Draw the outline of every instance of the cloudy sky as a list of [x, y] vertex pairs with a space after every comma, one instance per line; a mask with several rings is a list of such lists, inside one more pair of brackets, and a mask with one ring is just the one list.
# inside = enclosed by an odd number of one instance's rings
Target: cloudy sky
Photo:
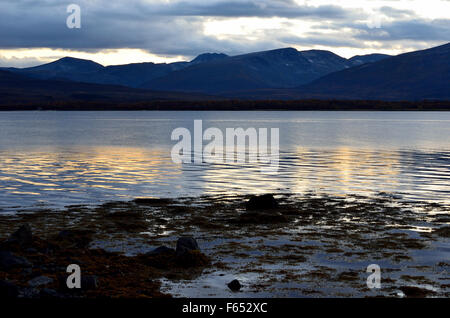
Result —
[[[64, 56], [92, 59], [104, 65], [149, 61], [154, 62], [170, 62], [178, 60], [188, 60], [201, 53], [208, 52], [222, 52], [233, 55], [255, 51], [286, 47], [294, 47], [299, 50], [314, 49], [327, 49], [345, 57], [376, 52], [395, 54], [434, 46], [450, 42], [450, 0], [67, 0], [0, 0], [0, 66], [29, 66], [51, 61]], [[81, 7], [81, 29], [69, 29], [66, 24], [67, 16], [67, 6], [73, 3]]]

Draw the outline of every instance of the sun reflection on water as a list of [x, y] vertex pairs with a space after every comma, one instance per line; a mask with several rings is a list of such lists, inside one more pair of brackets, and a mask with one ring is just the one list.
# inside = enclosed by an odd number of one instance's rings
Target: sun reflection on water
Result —
[[297, 147], [292, 151], [280, 153], [278, 172], [272, 174], [262, 173], [261, 164], [216, 163], [192, 164], [176, 164], [171, 161], [169, 147], [151, 148], [108, 146], [91, 146], [86, 147], [53, 147], [22, 151], [0, 151], [0, 207], [26, 204], [30, 202], [47, 203], [51, 205], [62, 205], [92, 203], [100, 201], [130, 199], [140, 196], [167, 197], [193, 196], [215, 194], [232, 194], [278, 192], [305, 193], [311, 191], [322, 193], [344, 194], [348, 193], [369, 195], [380, 192], [394, 193], [408, 199], [433, 200], [449, 204], [450, 184], [450, 157], [448, 153], [423, 153], [414, 151], [354, 149], [350, 147], [337, 147], [333, 149], [313, 149], [305, 147]]

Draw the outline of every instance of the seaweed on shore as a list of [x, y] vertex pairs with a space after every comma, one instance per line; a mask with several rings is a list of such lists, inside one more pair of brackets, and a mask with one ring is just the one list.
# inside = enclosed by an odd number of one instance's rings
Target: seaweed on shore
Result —
[[[448, 207], [424, 202], [407, 203], [385, 196], [370, 198], [358, 196], [337, 197], [308, 194], [301, 196], [281, 194], [276, 196], [277, 203], [266, 209], [246, 209], [250, 196], [185, 198], [179, 199], [143, 199], [126, 202], [107, 202], [96, 207], [72, 206], [60, 211], [43, 209], [32, 212], [19, 210], [16, 214], [0, 216], [0, 240], [7, 240], [13, 227], [29, 224], [33, 235], [32, 244], [26, 247], [10, 242], [2, 247], [27, 260], [34, 266], [0, 271], [0, 280], [8, 280], [29, 293], [22, 296], [42, 297], [28, 285], [30, 280], [44, 276], [53, 281], [43, 286], [47, 290], [55, 290], [59, 296], [88, 297], [167, 297], [169, 291], [161, 285], [161, 279], [182, 280], [188, 285], [206, 275], [223, 272], [260, 277], [245, 287], [243, 291], [258, 293], [262, 291], [278, 295], [283, 292], [298, 295], [334, 296], [341, 295], [372, 295], [365, 285], [365, 268], [342, 268], [335, 264], [371, 263], [382, 262], [388, 264], [384, 268], [384, 297], [403, 293], [399, 287], [425, 283], [437, 289], [425, 296], [449, 295], [448, 280], [439, 280], [440, 272], [447, 271], [445, 255], [437, 259], [435, 267], [416, 263], [415, 254], [432, 249], [434, 242], [448, 242]], [[81, 264], [84, 275], [97, 277], [98, 287], [82, 293], [66, 293], [59, 289], [63, 277], [67, 277], [65, 269], [70, 263]], [[180, 257], [171, 248], [161, 248], [159, 252], [149, 253], [156, 247], [174, 242], [178, 236], [194, 235], [203, 243], [202, 252], [192, 251]], [[408, 268], [406, 273], [398, 273], [400, 267]]]

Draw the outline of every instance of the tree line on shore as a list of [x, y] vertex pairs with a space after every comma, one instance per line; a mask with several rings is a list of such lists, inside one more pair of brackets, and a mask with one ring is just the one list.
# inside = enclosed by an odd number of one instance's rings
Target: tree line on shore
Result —
[[176, 100], [157, 100], [134, 102], [116, 102], [94, 101], [52, 101], [37, 103], [29, 102], [31, 103], [10, 104], [0, 105], [0, 111], [52, 110], [71, 111], [89, 111], [114, 110], [127, 111], [150, 110], [196, 110], [200, 111], [215, 110], [231, 110], [235, 111], [262, 110], [281, 110], [286, 111], [293, 110], [297, 111], [318, 110], [336, 110], [385, 111], [446, 111], [450, 110], [450, 101], [434, 101], [430, 100], [420, 101], [384, 101], [362, 100], [325, 100], [311, 99], [309, 100], [219, 100], [188, 101]]

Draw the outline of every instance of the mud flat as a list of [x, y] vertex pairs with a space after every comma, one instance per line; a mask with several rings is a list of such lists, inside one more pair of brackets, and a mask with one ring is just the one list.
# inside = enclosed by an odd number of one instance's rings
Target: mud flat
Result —
[[[97, 206], [69, 206], [62, 210], [41, 209], [21, 210], [0, 217], [0, 293], [14, 297], [38, 298], [47, 297], [221, 297], [450, 297], [450, 207], [442, 204], [422, 202], [408, 202], [384, 193], [371, 197], [354, 196], [336, 197], [311, 193], [303, 195], [282, 194], [262, 197], [240, 196], [209, 196], [193, 198], [167, 199], [142, 198], [127, 202], [110, 202]], [[70, 264], [79, 264], [82, 274], [82, 289], [68, 290], [66, 284], [66, 267]], [[381, 289], [368, 289], [366, 282], [368, 275], [366, 269], [372, 263], [381, 267]], [[227, 284], [236, 279], [240, 282], [240, 289], [230, 288]]]

